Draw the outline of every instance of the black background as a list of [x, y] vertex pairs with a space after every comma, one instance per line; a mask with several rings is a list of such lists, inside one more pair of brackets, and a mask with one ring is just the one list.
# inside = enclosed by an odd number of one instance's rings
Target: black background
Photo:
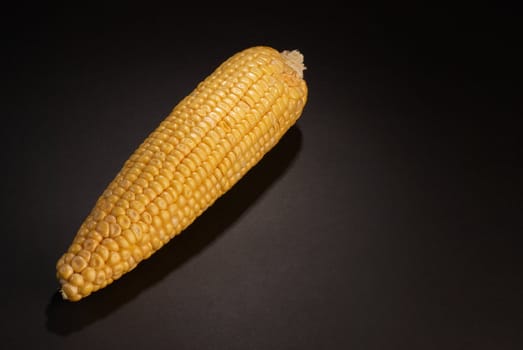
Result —
[[[97, 349], [325, 349], [520, 349], [523, 345], [522, 261], [521, 257], [523, 149], [517, 119], [521, 118], [521, 80], [518, 75], [521, 13], [502, 7], [446, 8], [346, 8], [323, 3], [284, 9], [280, 3], [250, 4], [216, 10], [205, 5], [155, 5], [151, 2], [89, 5], [35, 4], [23, 2], [2, 10], [2, 200], [1, 307], [0, 335], [2, 348]], [[300, 121], [252, 171], [183, 233], [121, 280], [78, 303], [63, 302], [58, 295], [54, 264], [68, 246], [86, 213], [135, 147], [199, 81], [233, 53], [253, 45], [268, 45], [279, 49], [299, 49], [305, 57], [309, 99]]]

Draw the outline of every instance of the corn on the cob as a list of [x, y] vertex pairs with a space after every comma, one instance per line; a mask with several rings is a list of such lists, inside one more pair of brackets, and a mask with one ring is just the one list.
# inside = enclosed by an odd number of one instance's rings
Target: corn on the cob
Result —
[[61, 293], [64, 299], [77, 301], [106, 286], [134, 268], [141, 261], [147, 258], [190, 224], [219, 197], [226, 192], [273, 147], [300, 116], [307, 99], [307, 87], [302, 75], [304, 68], [302, 55], [297, 51], [277, 51], [271, 47], [259, 46], [240, 51], [224, 62], [191, 93], [183, 99], [133, 153], [99, 199], [81, 226], [67, 251], [57, 262], [57, 277], [61, 285]]

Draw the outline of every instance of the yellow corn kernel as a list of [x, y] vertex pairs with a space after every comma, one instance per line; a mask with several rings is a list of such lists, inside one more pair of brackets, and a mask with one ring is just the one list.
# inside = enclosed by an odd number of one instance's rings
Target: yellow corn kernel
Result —
[[77, 301], [106, 286], [132, 269], [141, 261], [148, 258], [172, 238], [181, 232], [221, 196], [225, 193], [275, 145], [300, 116], [307, 99], [307, 86], [303, 78], [303, 56], [297, 51], [277, 51], [271, 47], [257, 46], [239, 52], [228, 59], [203, 81], [186, 98], [179, 102], [165, 119], [137, 148], [102, 194], [78, 231], [69, 248], [56, 263], [57, 277], [62, 286], [61, 293], [66, 300]]

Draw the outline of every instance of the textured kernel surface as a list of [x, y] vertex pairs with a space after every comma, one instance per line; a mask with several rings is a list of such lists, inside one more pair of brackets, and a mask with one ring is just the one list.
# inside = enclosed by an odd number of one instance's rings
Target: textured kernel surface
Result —
[[253, 47], [240, 52], [228, 59], [181, 101], [125, 162], [122, 168], [97, 201], [94, 207], [80, 227], [68, 250], [57, 262], [57, 277], [61, 284], [61, 293], [66, 300], [77, 301], [108, 285], [149, 257], [189, 225], [218, 198], [226, 192], [273, 147], [300, 116], [307, 99], [307, 86], [302, 77], [302, 56], [298, 53], [280, 52], [268, 47]]

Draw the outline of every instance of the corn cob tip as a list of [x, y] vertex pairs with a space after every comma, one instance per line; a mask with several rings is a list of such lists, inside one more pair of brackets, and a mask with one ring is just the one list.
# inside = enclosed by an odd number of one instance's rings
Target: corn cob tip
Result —
[[59, 290], [59, 292], [63, 300], [67, 300], [70, 298], [68, 298], [66, 293], [65, 292], [61, 287]]
[[303, 72], [306, 68], [303, 62], [304, 62], [304, 58], [302, 53], [298, 50], [285, 50], [281, 52], [281, 54], [286, 64], [292, 68], [297, 74], [300, 79], [303, 78]]

